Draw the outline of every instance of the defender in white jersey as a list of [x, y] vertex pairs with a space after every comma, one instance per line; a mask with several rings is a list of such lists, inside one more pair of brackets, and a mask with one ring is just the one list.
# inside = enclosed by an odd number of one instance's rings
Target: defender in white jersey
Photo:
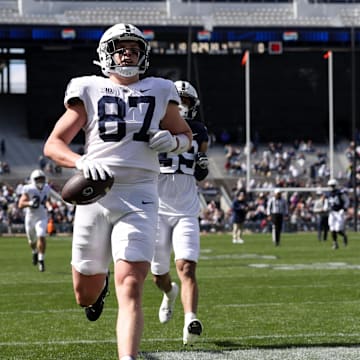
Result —
[[[149, 54], [150, 48], [141, 31], [131, 24], [116, 24], [107, 30], [101, 38], [98, 49], [99, 59], [97, 63], [106, 77], [86, 76], [74, 79], [69, 83], [65, 97], [66, 112], [57, 122], [44, 147], [44, 154], [63, 167], [75, 167], [83, 172], [85, 177], [96, 179], [103, 178], [108, 174], [114, 177], [114, 185], [107, 195], [93, 204], [77, 206], [74, 224], [72, 256], [73, 287], [77, 303], [84, 307], [87, 318], [92, 321], [97, 320], [102, 312], [105, 298], [108, 293], [108, 270], [112, 258], [114, 265], [115, 288], [119, 309], [117, 319], [117, 342], [119, 359], [135, 359], [138, 352], [143, 328], [142, 295], [144, 282], [149, 270], [155, 243], [158, 203], [157, 179], [159, 172], [158, 152], [169, 152], [181, 153], [190, 147], [192, 139], [191, 130], [178, 111], [179, 96], [173, 83], [169, 80], [151, 77], [140, 80], [139, 74], [143, 74], [149, 66]], [[85, 154], [81, 156], [71, 150], [69, 144], [82, 128], [85, 133]]]
[[32, 262], [34, 266], [38, 264], [39, 270], [41, 272], [45, 271], [45, 262], [44, 264], [46, 245], [46, 235], [48, 219], [48, 209], [51, 205], [49, 198], [51, 195], [57, 199], [61, 199], [60, 195], [55, 192], [48, 184], [44, 172], [40, 170], [34, 170], [30, 176], [30, 183], [23, 186], [22, 193], [19, 199], [18, 207], [25, 210], [25, 229], [29, 245], [32, 251]]
[[196, 279], [196, 267], [199, 256], [200, 246], [199, 214], [200, 206], [196, 180], [202, 180], [208, 175], [208, 160], [206, 153], [208, 146], [208, 135], [207, 130], [203, 123], [195, 119], [198, 107], [200, 102], [195, 88], [188, 81], [176, 81], [175, 84], [181, 97], [180, 112], [188, 123], [193, 133], [192, 148], [178, 155], [172, 152], [159, 154], [160, 166], [160, 173], [158, 186], [159, 192], [159, 220], [155, 251], [151, 267], [154, 281], [160, 290], [164, 292], [163, 299], [159, 311], [159, 319], [161, 323], [166, 323], [171, 319], [176, 298], [179, 290], [177, 284], [170, 279], [170, 261], [172, 250], [174, 252], [176, 268], [181, 284], [181, 297], [184, 313], [183, 342], [185, 345], [197, 340], [202, 332], [202, 322], [197, 318], [198, 296], [198, 285]]

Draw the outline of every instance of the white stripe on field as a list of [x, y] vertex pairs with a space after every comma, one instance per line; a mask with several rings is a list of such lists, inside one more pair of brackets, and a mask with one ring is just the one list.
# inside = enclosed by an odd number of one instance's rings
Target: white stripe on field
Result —
[[359, 300], [339, 301], [315, 301], [293, 302], [289, 302], [263, 303], [241, 304], [222, 304], [214, 305], [214, 307], [222, 307], [220, 308], [229, 307], [255, 307], [262, 306], [260, 307], [271, 306], [275, 306], [294, 305], [298, 305], [296, 306], [305, 305], [309, 305], [313, 304], [318, 305], [330, 304], [334, 305], [339, 304], [355, 304], [360, 302], [360, 298]]
[[[336, 337], [340, 338], [349, 337], [353, 338], [360, 337], [360, 333], [324, 333], [298, 334], [289, 335], [285, 334], [258, 335], [250, 336], [226, 337], [219, 337], [213, 338], [204, 336], [198, 344], [201, 345], [201, 341], [212, 342], [249, 340], [254, 339], [258, 340], [267, 339], [283, 339], [312, 338], [310, 339], [319, 338], [323, 338]], [[30, 346], [53, 345], [85, 344], [117, 343], [114, 337], [113, 339], [93, 340], [80, 339], [76, 340], [62, 340], [40, 341], [28, 341], [0, 342], [0, 346]], [[163, 337], [159, 338], [143, 338], [141, 342], [181, 342], [183, 338], [166, 338]]]

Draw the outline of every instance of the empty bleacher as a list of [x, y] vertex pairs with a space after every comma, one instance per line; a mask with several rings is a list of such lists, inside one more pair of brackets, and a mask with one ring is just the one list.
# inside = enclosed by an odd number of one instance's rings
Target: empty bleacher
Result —
[[[4, 138], [6, 149], [4, 156], [0, 156], [0, 161], [4, 161], [8, 163], [10, 167], [10, 173], [0, 174], [0, 182], [10, 183], [14, 184], [27, 178], [32, 170], [39, 167], [39, 158], [43, 153], [44, 140], [40, 140], [30, 139], [27, 132], [26, 113], [23, 96], [7, 96], [3, 95], [2, 101], [0, 102], [1, 106], [0, 119], [0, 140]], [[47, 174], [58, 179], [61, 184], [73, 171], [72, 170], [65, 169], [61, 174]], [[38, 112], [41, 112], [40, 107]]]
[[296, 2], [289, 0], [235, 0], [228, 1], [203, 0], [199, 1], [163, 0], [139, 1], [135, 0], [113, 1], [43, 1], [29, 0], [21, 2], [14, 0], [0, 0], [0, 24], [45, 24], [62, 25], [108, 25], [118, 22], [128, 22], [140, 25], [179, 25], [186, 26], [190, 24], [207, 27], [224, 26], [312, 26], [316, 27], [325, 26], [360, 26], [359, 5], [359, 1], [333, 0], [301, 0]]

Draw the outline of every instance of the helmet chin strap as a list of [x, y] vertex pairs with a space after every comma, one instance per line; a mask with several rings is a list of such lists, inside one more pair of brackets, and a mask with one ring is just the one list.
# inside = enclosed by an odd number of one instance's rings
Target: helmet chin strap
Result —
[[133, 66], [115, 66], [115, 68], [114, 72], [118, 74], [123, 77], [132, 77], [140, 73], [140, 67], [143, 62], [145, 59], [145, 57], [143, 55], [139, 60], [137, 65]]
[[40, 190], [42, 190], [44, 187], [44, 183], [36, 183], [36, 187]]
[[139, 72], [139, 67], [137, 66], [117, 66], [114, 70], [113, 72], [123, 77], [132, 77], [138, 74]]

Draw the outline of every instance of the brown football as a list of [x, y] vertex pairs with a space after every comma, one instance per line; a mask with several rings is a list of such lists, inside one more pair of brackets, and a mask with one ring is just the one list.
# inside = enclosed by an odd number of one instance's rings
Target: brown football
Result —
[[82, 172], [78, 172], [71, 177], [71, 178], [67, 180], [62, 189], [61, 194], [63, 200], [69, 203], [76, 205], [81, 205], [90, 204], [95, 202], [104, 196], [111, 188], [114, 182], [114, 177], [107, 176], [106, 180], [94, 180], [85, 178]]

